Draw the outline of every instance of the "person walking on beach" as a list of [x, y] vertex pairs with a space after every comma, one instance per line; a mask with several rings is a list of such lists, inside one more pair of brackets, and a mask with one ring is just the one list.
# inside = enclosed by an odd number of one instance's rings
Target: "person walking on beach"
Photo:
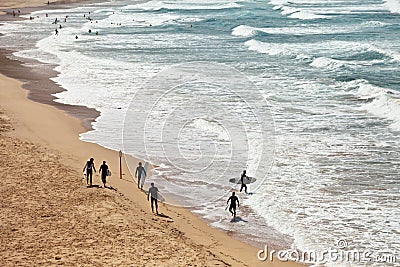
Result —
[[144, 175], [143, 180], [147, 175], [145, 169], [143, 167], [141, 162], [139, 162], [139, 164], [137, 168], [136, 167], [135, 178], [139, 179], [138, 180], [138, 188], [143, 189], [143, 183], [140, 187], [140, 181], [142, 177], [142, 172]]
[[245, 179], [250, 180], [248, 176], [246, 176], [246, 170], [243, 170], [243, 173], [241, 175], [241, 185], [240, 192], [242, 192], [243, 187], [245, 190], [246, 195], [247, 193], [247, 185], [245, 184], [245, 180], [243, 179], [247, 178]]
[[101, 173], [101, 179], [103, 183], [104, 187], [105, 189], [106, 187], [106, 178], [108, 174], [109, 170], [108, 166], [106, 165], [106, 161], [103, 161], [103, 163], [99, 168], [99, 173]]
[[149, 202], [149, 196], [151, 196], [151, 208], [153, 213], [154, 213], [154, 209], [153, 204], [154, 203], [156, 210], [156, 214], [158, 214], [158, 204], [157, 202], [158, 188], [154, 186], [154, 183], [151, 183], [151, 187], [150, 187], [148, 192], [147, 199]]
[[231, 213], [233, 217], [234, 220], [236, 217], [236, 201], [237, 203], [237, 207], [239, 207], [239, 200], [236, 195], [235, 197], [235, 192], [232, 192], [232, 195], [228, 198], [227, 203], [228, 206], [229, 202], [230, 202], [229, 210]]
[[90, 186], [92, 185], [92, 181], [93, 169], [96, 173], [96, 170], [94, 166], [94, 158], [90, 158], [90, 160], [88, 160], [83, 170], [85, 173], [85, 168], [86, 170], [86, 177], [87, 183], [88, 185], [90, 180]]

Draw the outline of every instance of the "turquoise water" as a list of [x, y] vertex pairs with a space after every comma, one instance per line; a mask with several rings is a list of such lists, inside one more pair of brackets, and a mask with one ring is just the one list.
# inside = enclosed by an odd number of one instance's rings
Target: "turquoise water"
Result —
[[[0, 39], [3, 47], [15, 47], [22, 50], [14, 55], [58, 64], [59, 75], [53, 79], [67, 90], [56, 95], [59, 102], [92, 107], [101, 111], [101, 115], [93, 125], [95, 130], [81, 135], [81, 139], [118, 150], [122, 148], [125, 115], [133, 98], [133, 107], [140, 106], [152, 111], [154, 127], [167, 124], [171, 129], [163, 132], [164, 128], [149, 133], [150, 151], [137, 147], [125, 152], [150, 160], [161, 166], [151, 177], [168, 196], [180, 198], [184, 205], [193, 206], [194, 212], [209, 221], [212, 226], [237, 232], [236, 237], [258, 244], [271, 243], [278, 247], [322, 251], [334, 246], [341, 238], [347, 241], [349, 249], [368, 250], [398, 254], [400, 247], [398, 239], [400, 226], [398, 165], [399, 161], [400, 97], [400, 3], [396, 1], [330, 1], [326, 0], [228, 1], [186, 1], [153, 1], [136, 4], [132, 1], [119, 1], [68, 9], [36, 12], [34, 20], [5, 24], [0, 30], [5, 36]], [[237, 69], [255, 85], [238, 89], [239, 96], [254, 97], [262, 96], [267, 102], [266, 109], [271, 110], [274, 132], [271, 136], [274, 153], [269, 153], [266, 161], [262, 161], [258, 135], [246, 135], [249, 146], [231, 149], [236, 131], [228, 127], [236, 113], [229, 112], [232, 105], [239, 109], [247, 133], [255, 123], [237, 98], [209, 85], [183, 87], [164, 97], [162, 102], [156, 102], [148, 85], [152, 76], [175, 65], [192, 61], [215, 62]], [[259, 177], [259, 171], [264, 175], [255, 186], [250, 186], [251, 195], [238, 194], [244, 205], [241, 215], [244, 221], [232, 224], [224, 210], [225, 200], [214, 197], [229, 191], [230, 187], [222, 183], [219, 167], [223, 168], [223, 179], [236, 176], [246, 167], [250, 175]], [[183, 110], [174, 118], [158, 116], [169, 107]], [[63, 26], [58, 36], [54, 35], [55, 24], [50, 24], [57, 16]], [[199, 158], [216, 163], [204, 173]], [[167, 152], [155, 148], [179, 143], [179, 149]], [[183, 168], [176, 163], [184, 159], [190, 161], [190, 167]], [[180, 119], [186, 116], [195, 119], [186, 124]], [[128, 129], [137, 137], [143, 129]], [[243, 152], [242, 158], [233, 157], [237, 151]], [[157, 140], [160, 130], [166, 139]], [[164, 105], [151, 110], [155, 103]], [[352, 266], [364, 265], [353, 261]], [[191, 174], [191, 168], [199, 171]], [[68, 15], [67, 23], [62, 21]]]

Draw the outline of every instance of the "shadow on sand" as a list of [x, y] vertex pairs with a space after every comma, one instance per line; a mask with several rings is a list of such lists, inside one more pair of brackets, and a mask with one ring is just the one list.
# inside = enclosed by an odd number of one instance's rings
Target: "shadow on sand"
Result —
[[156, 215], [163, 218], [167, 218], [172, 220], [173, 219], [169, 216], [162, 213], [160, 213], [156, 214]]
[[242, 222], [249, 222], [245, 220], [240, 217], [236, 216], [238, 217], [231, 219], [230, 223], [231, 222], [233, 223]]
[[100, 185], [96, 185], [92, 184], [94, 185], [87, 185], [87, 188], [101, 188], [101, 186]]
[[115, 191], [117, 191], [117, 189], [112, 187], [113, 186], [104, 186], [104, 188], [109, 189]]

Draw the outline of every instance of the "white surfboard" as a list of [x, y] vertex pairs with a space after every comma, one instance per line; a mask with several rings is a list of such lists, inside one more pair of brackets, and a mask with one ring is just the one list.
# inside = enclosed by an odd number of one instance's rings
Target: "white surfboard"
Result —
[[[165, 198], [162, 196], [160, 192], [157, 192], [157, 200], [161, 202], [165, 202]], [[148, 190], [145, 190], [146, 196], [148, 194]]]
[[157, 200], [161, 202], [165, 202], [165, 199], [158, 191], [157, 196]]
[[[252, 177], [245, 177], [243, 180], [245, 185], [246, 184], [254, 183], [257, 179]], [[238, 178], [233, 178], [229, 179], [229, 182], [237, 184], [241, 184], [241, 179], [240, 177]]]

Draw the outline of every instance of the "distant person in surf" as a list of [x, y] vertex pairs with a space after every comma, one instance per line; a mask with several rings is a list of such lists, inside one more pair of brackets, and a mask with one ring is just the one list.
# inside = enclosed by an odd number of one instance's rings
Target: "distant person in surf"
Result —
[[104, 187], [105, 189], [106, 187], [106, 177], [107, 177], [109, 172], [109, 168], [107, 164], [106, 166], [106, 161], [103, 161], [103, 163], [99, 168], [99, 173], [101, 173], [101, 179], [103, 183]]
[[151, 198], [151, 208], [153, 213], [154, 213], [154, 209], [153, 204], [154, 203], [156, 210], [156, 214], [158, 214], [158, 205], [157, 200], [158, 192], [158, 188], [154, 186], [154, 183], [151, 183], [151, 187], [150, 187], [148, 192], [147, 199], [149, 202], [149, 195]]
[[140, 183], [141, 185], [140, 181], [143, 177], [144, 180], [147, 175], [145, 169], [143, 167], [141, 162], [139, 162], [137, 169], [136, 167], [135, 178], [139, 179], [138, 180], [138, 188], [143, 189], [143, 182], [141, 186]]
[[230, 201], [229, 211], [232, 215], [234, 220], [236, 217], [236, 201], [237, 203], [237, 207], [239, 207], [239, 200], [237, 196], [236, 197], [235, 192], [232, 192], [232, 195], [228, 198], [227, 202], [227, 206], [228, 205]]
[[242, 192], [243, 187], [245, 190], [246, 195], [247, 193], [247, 185], [245, 183], [245, 179], [244, 181], [245, 177], [248, 181], [249, 180], [251, 179], [247, 176], [246, 175], [246, 170], [243, 170], [243, 173], [241, 175], [241, 185], [240, 192]]
[[94, 166], [94, 158], [90, 158], [87, 162], [83, 170], [85, 172], [86, 170], [86, 176], [87, 184], [91, 186], [92, 184], [93, 169], [96, 173], [96, 170]]

